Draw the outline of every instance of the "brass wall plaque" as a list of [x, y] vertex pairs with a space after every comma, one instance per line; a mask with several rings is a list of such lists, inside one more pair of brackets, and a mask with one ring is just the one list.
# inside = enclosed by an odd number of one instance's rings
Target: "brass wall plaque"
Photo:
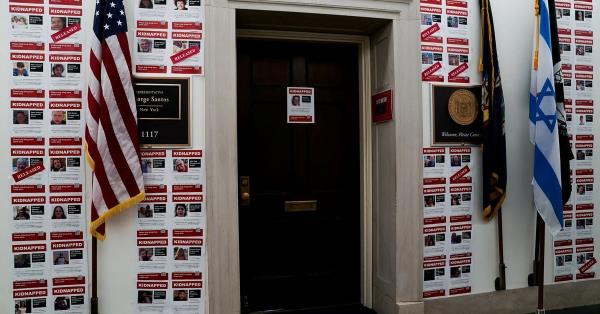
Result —
[[315, 200], [310, 200], [306, 201], [286, 201], [285, 204], [285, 211], [288, 212], [303, 212], [316, 211], [317, 209], [317, 201]]
[[449, 114], [453, 121], [460, 125], [465, 126], [471, 125], [475, 121], [478, 116], [479, 112], [479, 107], [476, 96], [472, 91], [464, 89], [460, 89], [452, 93], [449, 100], [448, 105]]

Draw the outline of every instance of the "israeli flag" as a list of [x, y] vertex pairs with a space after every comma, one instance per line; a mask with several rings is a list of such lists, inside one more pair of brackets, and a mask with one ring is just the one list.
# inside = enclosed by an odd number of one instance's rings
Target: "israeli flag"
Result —
[[554, 67], [553, 63], [548, 0], [539, 0], [539, 20], [539, 26], [534, 34], [534, 49], [530, 95], [530, 138], [535, 147], [534, 159], [533, 190], [535, 207], [545, 222], [552, 234], [556, 235], [563, 227], [563, 211], [561, 179], [561, 169], [556, 99], [554, 79]]

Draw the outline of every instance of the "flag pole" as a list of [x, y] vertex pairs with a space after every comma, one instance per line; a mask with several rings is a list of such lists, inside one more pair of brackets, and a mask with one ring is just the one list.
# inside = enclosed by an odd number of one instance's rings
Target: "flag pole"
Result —
[[537, 227], [536, 234], [539, 234], [539, 238], [536, 244], [538, 247], [538, 255], [536, 258], [538, 259], [537, 272], [538, 298], [537, 313], [544, 313], [544, 278], [545, 246], [545, 223], [541, 216], [537, 213]]
[[90, 304], [91, 314], [98, 314], [99, 312], [98, 304], [97, 285], [97, 238], [92, 236], [92, 275], [91, 273], [92, 281], [92, 288], [91, 286], [92, 294]]
[[540, 232], [539, 223], [541, 218], [539, 214], [539, 212], [536, 217], [536, 222], [535, 245], [534, 254], [533, 267], [533, 271], [532, 273], [528, 275], [528, 286], [530, 287], [537, 286], [538, 284], [538, 279], [537, 279], [539, 275], [538, 272], [539, 262], [540, 253], [539, 255], [540, 245]]
[[504, 260], [503, 226], [502, 221], [502, 208], [499, 208], [497, 214], [498, 241], [498, 253], [499, 259], [498, 263], [499, 271], [499, 276], [495, 280], [495, 288], [497, 291], [506, 290], [506, 266]]

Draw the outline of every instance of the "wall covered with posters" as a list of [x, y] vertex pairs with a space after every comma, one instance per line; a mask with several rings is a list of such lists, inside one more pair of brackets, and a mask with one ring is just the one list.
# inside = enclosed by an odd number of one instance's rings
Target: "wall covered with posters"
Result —
[[[494, 291], [494, 280], [498, 274], [496, 221], [486, 222], [482, 219], [481, 192], [481, 152], [478, 146], [434, 145], [435, 134], [432, 85], [440, 84], [466, 87], [482, 83], [478, 70], [480, 51], [480, 18], [478, 1], [448, 1], [421, 0], [422, 48], [424, 123], [423, 174], [424, 245], [423, 298], [445, 297], [463, 294]], [[594, 56], [597, 50], [600, 21], [596, 19], [599, 2], [590, 0], [557, 0], [557, 13], [565, 82], [566, 110], [573, 151], [576, 158], [571, 162], [573, 190], [570, 202], [565, 207], [565, 230], [554, 238], [546, 233], [545, 283], [598, 279], [597, 265], [587, 267], [598, 254], [600, 230], [595, 206], [600, 198], [595, 191], [595, 169], [600, 165], [595, 143], [599, 128], [595, 122], [598, 117], [594, 108], [599, 99], [600, 93], [595, 86], [600, 64]], [[535, 231], [535, 214], [531, 189], [533, 148], [529, 141], [528, 112], [534, 9], [534, 1], [492, 1], [500, 67], [506, 107], [506, 126], [508, 177], [507, 199], [503, 207], [506, 273], [508, 289], [527, 287], [527, 277], [532, 271]]]
[[[90, 281], [89, 261], [91, 241], [88, 231], [87, 200], [91, 185], [91, 174], [85, 160], [85, 149], [82, 141], [85, 124], [85, 96], [87, 88], [88, 56], [95, 1], [67, 0], [10, 0], [3, 4], [1, 16], [6, 21], [2, 38], [5, 75], [2, 79], [2, 90], [6, 106], [0, 115], [5, 121], [1, 145], [7, 157], [1, 174], [6, 178], [1, 194], [7, 205], [2, 221], [1, 247], [12, 252], [0, 264], [2, 278], [8, 278], [0, 289], [1, 312], [38, 313], [89, 313]], [[203, 43], [204, 1], [126, 0], [125, 5], [130, 38], [134, 74], [156, 78], [169, 76], [190, 77], [189, 117], [191, 124], [191, 144], [170, 149], [142, 148], [142, 165], [147, 195], [142, 203], [109, 221], [106, 241], [98, 246], [100, 311], [112, 313], [161, 311], [173, 311], [184, 313], [203, 313], [206, 305], [205, 188], [203, 84]], [[144, 38], [143, 34], [161, 37], [152, 39]], [[149, 70], [154, 63], [160, 71]]]
[[[89, 278], [87, 267], [74, 261], [85, 261], [89, 239], [82, 225], [88, 220], [77, 213], [77, 207], [84, 208], [83, 191], [77, 190], [85, 168], [81, 153], [81, 143], [75, 140], [81, 130], [76, 118], [81, 111], [78, 93], [64, 91], [84, 90], [87, 37], [91, 24], [92, 1], [83, 1], [83, 5], [67, 5], [68, 1], [51, 1], [58, 10], [38, 4], [33, 0], [22, 6], [44, 7], [43, 12], [16, 9], [12, 13], [7, 0], [0, 9], [0, 16], [9, 32], [0, 32], [0, 42], [7, 43], [16, 38], [46, 43], [40, 51], [37, 45], [6, 47], [0, 51], [6, 73], [0, 77], [0, 93], [5, 101], [0, 119], [5, 122], [0, 139], [0, 149], [7, 157], [0, 161], [0, 176], [14, 183], [13, 175], [19, 166], [27, 168], [32, 162], [43, 158], [46, 171], [23, 179], [22, 184], [34, 189], [43, 183], [48, 190], [28, 193], [35, 197], [13, 198], [10, 186], [0, 189], [0, 196], [9, 206], [0, 220], [0, 247], [14, 249], [16, 254], [4, 254], [0, 262], [0, 278], [11, 278], [0, 285], [0, 304], [14, 306], [13, 290], [46, 290], [53, 302], [69, 296], [70, 305], [82, 294], [87, 302]], [[109, 223], [107, 240], [99, 248], [100, 278], [99, 282], [102, 311], [106, 313], [131, 312], [149, 305], [164, 290], [164, 305], [174, 302], [178, 290], [193, 290], [200, 285], [198, 274], [184, 270], [189, 277], [172, 276], [182, 269], [198, 267], [188, 258], [191, 250], [204, 256], [205, 246], [199, 251], [187, 247], [188, 261], [174, 259], [190, 244], [197, 245], [200, 234], [195, 230], [175, 234], [176, 230], [186, 228], [185, 221], [176, 216], [176, 203], [197, 209], [199, 186], [182, 181], [188, 190], [173, 194], [173, 169], [177, 166], [178, 152], [157, 149], [144, 155], [155, 172], [148, 176], [172, 189], [162, 194], [160, 185], [155, 196], [147, 198], [143, 207], [128, 211]], [[491, 1], [495, 12], [498, 47], [507, 107], [507, 125], [509, 177], [509, 195], [505, 207], [505, 234], [508, 289], [525, 287], [533, 258], [534, 221], [535, 213], [531, 205], [530, 181], [532, 149], [527, 136], [527, 118], [533, 5], [521, 0]], [[472, 183], [450, 184], [428, 191], [427, 195], [444, 195], [444, 206], [428, 206], [427, 214], [443, 216], [448, 220], [440, 229], [429, 229], [434, 234], [444, 234], [445, 243], [426, 250], [428, 259], [445, 253], [440, 279], [443, 293], [477, 293], [493, 291], [493, 280], [496, 276], [496, 224], [483, 222], [480, 215], [479, 151], [471, 146], [440, 149], [436, 147], [425, 155], [442, 156], [447, 166], [431, 171], [432, 177], [449, 177], [468, 163]], [[441, 16], [423, 19], [424, 30], [435, 37], [438, 31], [454, 39], [449, 43], [423, 37], [423, 72], [427, 72], [426, 81], [468, 85], [477, 84], [478, 36], [478, 14], [475, 0], [443, 2], [423, 1], [428, 13]], [[197, 43], [211, 29], [199, 28], [195, 21], [183, 21], [179, 24], [162, 22], [174, 13], [166, 7], [151, 14], [142, 11], [141, 2], [130, 0], [126, 2], [130, 29], [130, 42], [137, 73], [155, 76], [187, 71], [204, 73], [205, 65], [196, 56]], [[587, 230], [588, 221], [598, 227], [598, 215], [585, 204], [596, 204], [598, 195], [584, 193], [573, 210], [573, 232], [562, 237], [571, 241], [564, 250], [547, 236], [546, 260], [546, 279], [547, 283], [561, 280], [566, 273], [576, 276], [579, 254], [585, 260], [590, 252], [578, 251], [577, 240], [593, 238], [593, 247], [587, 239], [583, 246], [598, 251], [598, 228], [591, 232]], [[600, 98], [597, 87], [589, 95], [587, 67], [575, 67], [586, 63], [586, 47], [583, 55], [577, 53], [577, 33], [572, 32], [564, 39], [572, 41], [573, 76], [581, 78], [583, 90], [572, 84], [573, 97], [572, 112], [575, 123], [583, 116], [584, 126], [572, 124], [572, 132], [585, 136], [598, 133], [598, 125], [585, 125], [596, 120], [595, 111], [589, 111], [586, 100]], [[204, 133], [205, 77], [191, 78], [193, 134], [191, 155], [204, 152]], [[584, 178], [593, 177], [586, 169], [599, 167], [597, 158], [589, 159], [588, 149], [595, 156], [597, 151], [589, 137], [581, 137], [584, 157], [574, 166]], [[424, 147], [430, 148], [429, 82], [423, 86], [424, 111]], [[80, 31], [60, 39], [61, 45], [50, 45], [57, 28], [72, 26], [80, 14], [82, 23]], [[61, 206], [69, 219], [54, 223], [49, 209]], [[27, 247], [13, 246], [12, 233], [28, 233]], [[11, 94], [14, 85], [29, 89], [28, 102], [17, 101], [19, 94]], [[575, 18], [578, 14], [571, 8], [572, 30], [589, 26]], [[592, 18], [593, 39], [596, 44], [600, 33], [600, 21]], [[38, 230], [42, 225], [50, 231], [42, 239], [30, 230]], [[63, 77], [51, 70], [54, 64], [65, 64]], [[565, 267], [567, 259], [554, 259], [554, 252], [558, 256], [571, 254], [571, 265]], [[45, 263], [39, 270], [32, 266], [43, 254]], [[180, 281], [191, 282], [185, 289], [173, 289]], [[51, 232], [77, 239], [62, 238], [53, 240]], [[66, 255], [61, 256], [61, 251], [69, 251], [69, 267], [65, 267]], [[461, 272], [452, 271], [450, 264], [457, 261]], [[147, 243], [146, 238], [155, 241], [151, 248], [138, 246]], [[59, 138], [59, 148], [50, 146], [52, 138]], [[598, 77], [598, 61], [593, 64], [593, 77]], [[56, 171], [51, 171], [51, 159], [58, 159]], [[452, 194], [460, 194], [460, 202], [452, 203]], [[171, 2], [155, 0], [154, 4], [170, 6]], [[44, 137], [43, 152], [37, 146], [40, 137]], [[22, 277], [22, 282], [13, 287], [13, 279]], [[165, 176], [160, 175], [160, 164], [164, 165]], [[44, 92], [43, 100], [37, 97], [39, 89]], [[24, 15], [44, 16], [45, 24], [38, 18]], [[46, 282], [27, 279], [46, 277]], [[580, 208], [583, 214], [577, 218], [577, 204]], [[26, 70], [29, 77], [17, 77]], [[77, 246], [64, 248], [63, 242]], [[29, 54], [13, 53], [22, 49]], [[17, 295], [19, 299], [28, 299], [26, 295]], [[19, 121], [29, 121], [25, 128]], [[169, 228], [155, 228], [165, 223]], [[470, 215], [471, 221], [460, 221]], [[45, 215], [39, 215], [42, 205]], [[592, 3], [597, 11], [599, 3]], [[65, 167], [58, 166], [64, 159]], [[62, 299], [56, 303], [63, 307]]]

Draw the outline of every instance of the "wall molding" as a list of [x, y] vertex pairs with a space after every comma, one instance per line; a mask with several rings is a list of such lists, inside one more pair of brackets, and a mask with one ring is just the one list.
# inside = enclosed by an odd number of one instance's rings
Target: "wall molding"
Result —
[[[454, 297], [429, 300], [425, 300], [425, 313], [431, 314], [444, 313], [481, 313], [484, 308], [486, 313], [531, 313], [535, 312], [537, 305], [537, 299], [538, 287], [529, 287], [523, 288]], [[600, 304], [600, 280], [584, 281], [546, 285], [544, 293], [545, 307], [548, 310], [560, 309]]]

